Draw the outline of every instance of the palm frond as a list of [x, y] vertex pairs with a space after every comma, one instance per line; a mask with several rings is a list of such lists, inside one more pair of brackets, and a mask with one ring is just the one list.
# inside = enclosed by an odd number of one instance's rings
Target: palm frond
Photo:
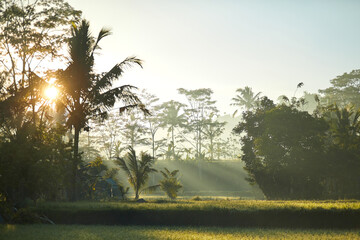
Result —
[[131, 111], [133, 109], [139, 109], [146, 115], [144, 116], [149, 116], [151, 115], [150, 111], [143, 106], [143, 104], [132, 104], [134, 105], [130, 105], [124, 106], [119, 108], [119, 113], [120, 115], [128, 111]]
[[279, 102], [280, 101], [289, 103], [290, 101], [290, 100], [287, 96], [283, 95], [282, 95], [278, 97]]
[[179, 171], [180, 170], [175, 170], [170, 173], [170, 174], [172, 177], [176, 177], [176, 176]]
[[[129, 148], [128, 146], [129, 151], [126, 156], [127, 161], [129, 166], [130, 171], [132, 171], [134, 173], [138, 172], [139, 168], [137, 159], [135, 151], [130, 145]], [[136, 175], [135, 173], [134, 175]]]
[[239, 110], [235, 110], [233, 114], [232, 115], [233, 119], [234, 118], [238, 111]]
[[305, 85], [303, 84], [305, 83], [301, 82], [297, 84], [297, 88], [301, 88], [301, 87]]
[[91, 55], [92, 57], [94, 54], [95, 50], [100, 49], [101, 49], [99, 45], [98, 45], [99, 43], [103, 38], [108, 36], [112, 34], [110, 30], [111, 29], [102, 28], [98, 35], [98, 36], [95, 43], [94, 44], [93, 49]]
[[122, 170], [124, 170], [128, 177], [129, 178], [129, 182], [132, 184], [134, 184], [135, 180], [134, 182], [134, 177], [132, 173], [128, 167], [126, 163], [124, 158], [116, 158], [118, 159], [114, 162], [118, 165], [119, 165]]
[[163, 176], [164, 178], [168, 179], [169, 177], [167, 173], [161, 170], [160, 171], [160, 172]]

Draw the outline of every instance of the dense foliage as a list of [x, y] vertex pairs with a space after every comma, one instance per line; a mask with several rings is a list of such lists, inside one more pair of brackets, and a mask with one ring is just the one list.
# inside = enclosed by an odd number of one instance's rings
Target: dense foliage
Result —
[[326, 198], [360, 198], [359, 171], [360, 157], [359, 153], [360, 141], [358, 129], [358, 112], [354, 112], [350, 109], [334, 107], [320, 109], [316, 115], [311, 115], [307, 112], [299, 110], [296, 105], [275, 104], [264, 96], [259, 106], [255, 111], [248, 111], [243, 114], [243, 120], [233, 131], [239, 134], [243, 134], [241, 139], [243, 145], [242, 149], [243, 153], [242, 158], [246, 165], [246, 169], [250, 175], [248, 180], [253, 183], [257, 183], [268, 199], [303, 199]]

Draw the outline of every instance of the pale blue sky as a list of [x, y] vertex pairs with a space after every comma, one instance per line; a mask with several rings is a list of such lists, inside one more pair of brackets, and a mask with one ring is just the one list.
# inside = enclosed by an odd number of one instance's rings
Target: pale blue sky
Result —
[[127, 56], [135, 55], [145, 61], [144, 69], [130, 69], [124, 76], [121, 83], [129, 83], [141, 88], [145, 88], [165, 101], [172, 99], [181, 100], [176, 89], [181, 87], [189, 89], [202, 88], [212, 88], [220, 111], [233, 112], [234, 108], [229, 106], [237, 88], [249, 86], [256, 92], [260, 91], [274, 99], [283, 94], [292, 96], [298, 82], [304, 82], [303, 90], [316, 93], [319, 88], [329, 87], [329, 80], [344, 73], [360, 67], [360, 1], [342, 0], [311, 0], [305, 1], [265, 0], [261, 1], [251, 0], [245, 1], [235, 0], [117, 0], [68, 0], [72, 6], [83, 11], [83, 16], [90, 21], [94, 34], [103, 26], [111, 28], [114, 34], [100, 43], [103, 49], [98, 59], [98, 69], [107, 70]]

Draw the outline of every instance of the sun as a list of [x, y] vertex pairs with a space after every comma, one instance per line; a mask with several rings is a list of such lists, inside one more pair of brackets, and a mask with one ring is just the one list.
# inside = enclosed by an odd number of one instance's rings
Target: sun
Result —
[[58, 94], [58, 91], [56, 87], [52, 86], [48, 86], [50, 87], [46, 88], [44, 92], [46, 97], [47, 98], [51, 100], [57, 99], [56, 98]]

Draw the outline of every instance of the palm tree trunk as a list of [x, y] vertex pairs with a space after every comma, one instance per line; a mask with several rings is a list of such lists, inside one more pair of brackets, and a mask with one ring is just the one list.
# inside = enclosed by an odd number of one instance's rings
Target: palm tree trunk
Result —
[[175, 151], [175, 146], [174, 131], [174, 127], [172, 127], [172, 136], [173, 148], [172, 149], [173, 159], [176, 160]]
[[135, 200], [138, 200], [139, 198], [139, 191], [137, 188], [135, 191]]
[[152, 133], [152, 156], [155, 161], [155, 135], [156, 134]]
[[74, 201], [78, 200], [77, 178], [77, 171], [79, 160], [79, 141], [80, 127], [76, 126], [74, 128], [74, 151], [72, 169], [72, 174], [71, 185], [72, 193], [71, 200]]
[[210, 141], [210, 158], [212, 162], [214, 159], [214, 153], [213, 155], [214, 149], [213, 139], [211, 136]]

